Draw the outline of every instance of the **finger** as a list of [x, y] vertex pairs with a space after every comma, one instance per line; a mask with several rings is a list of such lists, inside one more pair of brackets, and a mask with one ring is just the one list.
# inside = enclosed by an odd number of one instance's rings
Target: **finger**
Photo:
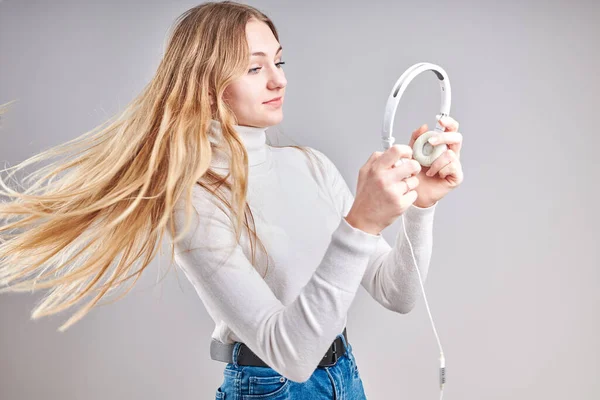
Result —
[[462, 134], [459, 132], [443, 132], [435, 135], [428, 139], [428, 142], [432, 145], [447, 144], [449, 149], [453, 150], [460, 158], [460, 151], [462, 146], [463, 138]]
[[459, 123], [453, 118], [449, 116], [442, 116], [444, 117], [438, 120], [438, 121], [442, 127], [444, 127], [446, 132], [453, 132], [458, 131], [459, 125]]
[[361, 173], [366, 173], [374, 169], [375, 162], [385, 153], [380, 151], [374, 151], [370, 156], [366, 163], [361, 167], [360, 172]]
[[369, 164], [373, 162], [380, 157], [383, 153], [384, 152], [376, 151], [372, 153], [366, 163], [367, 164]]
[[400, 144], [394, 144], [388, 149], [379, 157], [373, 162], [373, 167], [377, 169], [388, 169], [392, 167], [397, 163], [399, 159], [404, 158], [412, 158], [412, 148], [406, 145]]
[[416, 190], [410, 190], [401, 197], [400, 202], [400, 206], [402, 209], [406, 209], [415, 202], [418, 197]]
[[410, 159], [390, 169], [390, 173], [393, 174], [393, 181], [399, 182], [406, 178], [419, 173], [422, 167], [416, 160]]
[[461, 163], [457, 159], [444, 167], [439, 171], [439, 175], [442, 179], [446, 179], [451, 178], [450, 180], [454, 181], [456, 185], [460, 184], [463, 180], [464, 176]]
[[390, 168], [387, 173], [391, 174], [390, 176], [390, 180], [397, 183], [401, 182], [401, 181], [419, 173], [422, 167], [417, 160], [411, 159], [402, 163], [395, 167]]
[[401, 181], [402, 190], [401, 194], [405, 194], [410, 191], [415, 189], [418, 185], [419, 184], [419, 180], [417, 176], [412, 176], [410, 177], [405, 179]]
[[424, 124], [418, 128], [414, 131], [412, 132], [410, 140], [408, 145], [412, 148], [417, 138], [428, 130], [427, 128], [427, 124]]
[[443, 167], [457, 159], [456, 155], [453, 150], [448, 149], [439, 157], [433, 162], [429, 169], [426, 173], [427, 176], [435, 176]]

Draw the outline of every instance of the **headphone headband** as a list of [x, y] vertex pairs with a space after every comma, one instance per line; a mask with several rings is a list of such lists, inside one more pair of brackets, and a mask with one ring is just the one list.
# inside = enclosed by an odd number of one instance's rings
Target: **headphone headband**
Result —
[[[448, 77], [444, 69], [437, 65], [425, 62], [421, 62], [413, 65], [404, 72], [396, 82], [388, 98], [386, 105], [382, 130], [382, 136], [383, 146], [386, 150], [391, 147], [396, 140], [392, 135], [394, 119], [398, 104], [401, 97], [409, 83], [418, 75], [425, 71], [433, 71], [440, 83], [441, 95], [440, 117], [449, 115], [451, 102], [451, 89]], [[443, 131], [438, 121], [436, 125], [436, 130]]]

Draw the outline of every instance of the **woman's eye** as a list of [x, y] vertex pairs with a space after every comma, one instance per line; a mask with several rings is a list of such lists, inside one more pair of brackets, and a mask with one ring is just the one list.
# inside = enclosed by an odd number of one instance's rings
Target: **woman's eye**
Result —
[[[257, 71], [261, 69], [261, 67], [258, 67], [256, 68], [250, 69], [248, 72], [250, 73], [259, 72]], [[275, 64], [275, 66], [276, 64], [279, 68], [280, 66], [285, 64], [285, 62], [280, 62]]]

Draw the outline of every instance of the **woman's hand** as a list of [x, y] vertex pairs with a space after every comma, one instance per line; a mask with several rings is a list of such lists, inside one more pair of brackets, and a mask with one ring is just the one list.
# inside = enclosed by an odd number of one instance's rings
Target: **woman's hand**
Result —
[[[438, 134], [429, 139], [429, 143], [435, 146], [443, 143], [447, 145], [448, 149], [432, 163], [431, 167], [423, 167], [417, 176], [419, 180], [419, 184], [415, 189], [418, 195], [417, 199], [414, 203], [415, 206], [423, 208], [432, 206], [450, 192], [461, 184], [464, 178], [462, 167], [460, 160], [460, 155], [463, 139], [462, 134], [458, 132], [459, 123], [451, 117], [447, 116], [438, 121], [444, 127], [445, 131]], [[428, 131], [426, 123], [412, 133], [409, 145], [411, 148], [419, 136]]]

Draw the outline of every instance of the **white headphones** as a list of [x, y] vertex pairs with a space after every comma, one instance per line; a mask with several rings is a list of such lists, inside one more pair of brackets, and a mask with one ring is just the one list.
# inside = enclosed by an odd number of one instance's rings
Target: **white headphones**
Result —
[[[416, 64], [409, 68], [403, 73], [394, 86], [387, 102], [384, 117], [382, 133], [383, 146], [386, 151], [394, 144], [395, 139], [392, 135], [392, 129], [396, 110], [400, 99], [407, 86], [416, 76], [425, 71], [433, 71], [440, 82], [441, 96], [441, 106], [435, 130], [426, 132], [418, 137], [413, 146], [413, 158], [423, 166], [429, 167], [439, 156], [447, 150], [447, 144], [441, 144], [433, 147], [427, 140], [440, 132], [444, 132], [444, 128], [440, 125], [439, 120], [444, 116], [448, 116], [451, 102], [451, 91], [449, 79], [445, 71], [439, 66], [429, 63], [422, 62]], [[442, 347], [428, 305], [419, 269], [417, 264], [412, 245], [408, 237], [404, 220], [404, 215], [402, 214], [404, 234], [408, 242], [419, 279], [426, 306], [440, 352], [440, 367], [439, 371], [440, 389], [440, 400], [443, 396], [443, 387], [446, 380], [445, 369], [445, 360]], [[395, 168], [406, 160], [400, 159], [394, 164]]]
[[408, 85], [416, 76], [425, 71], [433, 71], [440, 82], [441, 96], [441, 105], [437, 123], [434, 131], [428, 131], [421, 135], [415, 142], [413, 146], [413, 157], [423, 166], [429, 167], [437, 157], [447, 150], [447, 144], [441, 144], [434, 147], [426, 141], [439, 132], [443, 132], [444, 128], [439, 123], [439, 119], [449, 115], [451, 103], [451, 86], [446, 72], [440, 67], [434, 64], [423, 62], [414, 65], [406, 70], [400, 77], [394, 86], [388, 98], [385, 110], [383, 123], [382, 134], [383, 147], [387, 150], [394, 144], [395, 139], [392, 135], [393, 126], [396, 110], [403, 93]]

